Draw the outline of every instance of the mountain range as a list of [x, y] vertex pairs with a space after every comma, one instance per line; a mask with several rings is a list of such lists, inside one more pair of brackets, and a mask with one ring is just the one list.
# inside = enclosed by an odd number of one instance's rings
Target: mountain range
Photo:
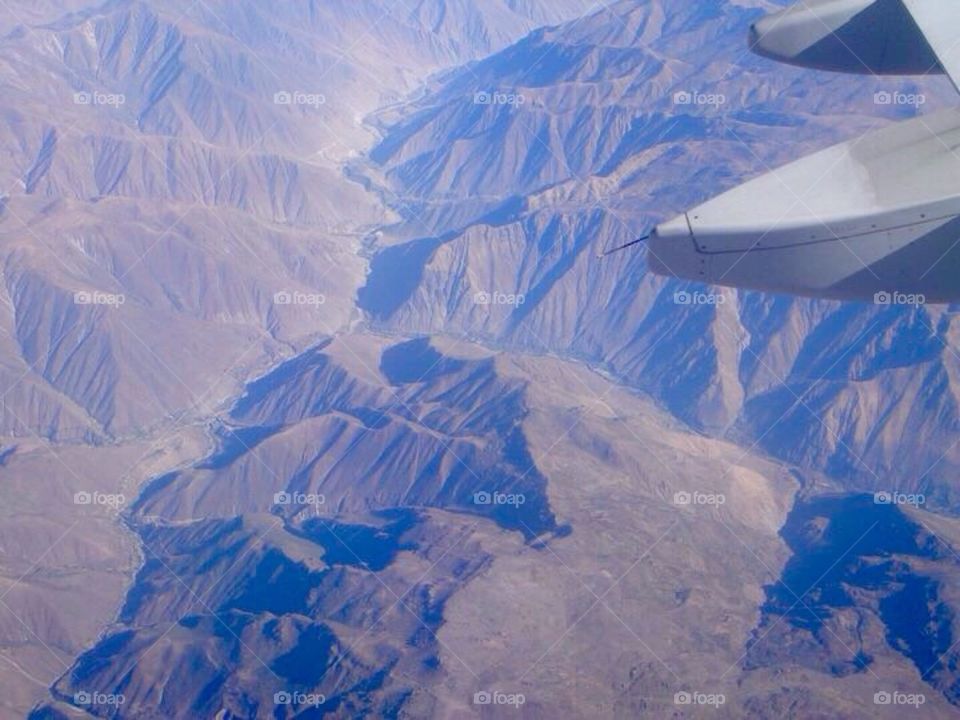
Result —
[[837, 303], [702, 287], [650, 275], [644, 249], [598, 259], [595, 252], [636, 238], [660, 220], [802, 153], [953, 102], [947, 80], [849, 77], [779, 67], [746, 51], [746, 28], [775, 2], [625, 0], [601, 6], [581, 0], [448, 0], [258, 3], [70, 0], [1, 11], [0, 73], [7, 101], [0, 117], [2, 266], [0, 466], [5, 498], [0, 516], [0, 713], [5, 717], [257, 717], [901, 717], [906, 702], [928, 717], [952, 717], [960, 698], [957, 657], [958, 560], [958, 362], [953, 307]]

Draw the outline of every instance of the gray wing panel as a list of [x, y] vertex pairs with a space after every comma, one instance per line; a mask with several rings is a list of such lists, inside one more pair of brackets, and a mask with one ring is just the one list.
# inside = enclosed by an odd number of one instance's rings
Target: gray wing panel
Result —
[[950, 0], [901, 0], [907, 9], [938, 59], [943, 69], [951, 79], [955, 87], [960, 91], [960, 3]]

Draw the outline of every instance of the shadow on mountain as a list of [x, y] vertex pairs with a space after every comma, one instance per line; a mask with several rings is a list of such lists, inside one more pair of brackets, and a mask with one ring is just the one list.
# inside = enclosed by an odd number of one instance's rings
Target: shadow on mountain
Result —
[[946, 571], [956, 573], [957, 560], [951, 549], [896, 504], [876, 503], [873, 495], [820, 497], [796, 503], [781, 533], [793, 553], [777, 582], [767, 586], [761, 620], [748, 645], [746, 669], [794, 663], [838, 677], [866, 670], [885, 646], [909, 659], [926, 682], [941, 691], [954, 704], [960, 703], [960, 677], [953, 628], [955, 610], [946, 602], [941, 579]]

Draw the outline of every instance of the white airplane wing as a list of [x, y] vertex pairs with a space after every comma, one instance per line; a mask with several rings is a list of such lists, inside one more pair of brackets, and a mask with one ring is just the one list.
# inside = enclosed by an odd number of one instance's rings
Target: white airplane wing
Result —
[[936, 56], [942, 69], [950, 78], [956, 88], [960, 91], [960, 4], [951, 0], [901, 0], [909, 12], [926, 41]]
[[[649, 240], [649, 265], [656, 273], [712, 284], [830, 298], [884, 301], [904, 295], [928, 302], [960, 302], [960, 110], [951, 110], [888, 126], [861, 138], [821, 151], [743, 184], [655, 228]], [[947, 73], [956, 85], [960, 80], [960, 0], [806, 0], [765, 18], [751, 28], [751, 45], [759, 54], [796, 65], [867, 74], [906, 74]]]

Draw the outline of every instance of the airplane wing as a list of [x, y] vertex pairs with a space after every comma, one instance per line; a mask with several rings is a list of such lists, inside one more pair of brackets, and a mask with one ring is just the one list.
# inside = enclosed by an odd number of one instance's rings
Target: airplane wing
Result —
[[648, 263], [655, 272], [712, 284], [837, 299], [865, 299], [910, 295], [931, 303], [960, 300], [960, 155], [946, 149], [960, 146], [960, 109], [947, 111], [888, 126], [863, 137], [837, 145], [758, 177], [656, 227], [648, 243]]
[[[655, 228], [648, 242], [649, 267], [657, 273], [711, 284], [829, 298], [885, 301], [902, 297], [927, 302], [960, 302], [960, 110], [951, 110], [887, 126], [870, 134], [814, 154], [741, 185]], [[960, 80], [960, 0], [806, 0], [762, 19], [751, 28], [751, 45], [759, 54], [796, 65], [849, 72], [879, 74], [948, 73], [956, 86]]]
[[943, 73], [938, 56], [924, 38], [925, 29], [938, 28], [948, 33], [956, 29], [957, 12], [952, 0], [826, 0], [805, 0], [759, 19], [750, 29], [750, 46], [755, 53], [777, 61], [808, 68], [871, 75], [922, 75]]
[[960, 91], [960, 4], [946, 0], [900, 0], [908, 10], [927, 43], [936, 56], [942, 69], [950, 78], [956, 88]]

